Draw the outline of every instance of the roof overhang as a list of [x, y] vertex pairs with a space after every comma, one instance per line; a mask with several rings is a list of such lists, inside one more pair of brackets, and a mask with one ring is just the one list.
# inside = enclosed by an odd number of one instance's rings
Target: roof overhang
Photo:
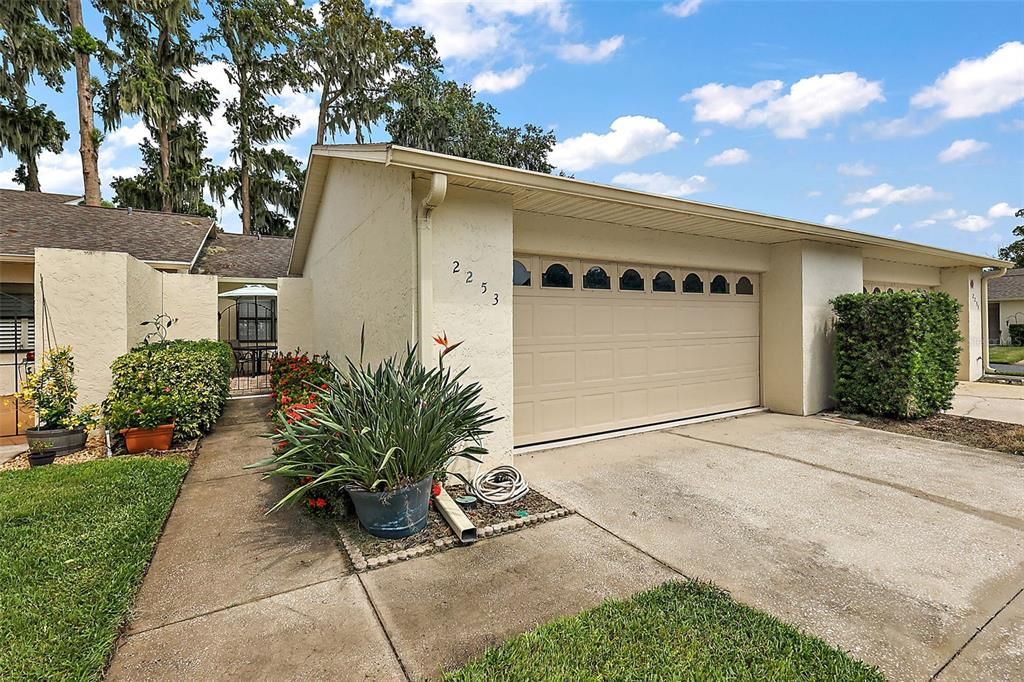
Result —
[[448, 184], [512, 195], [514, 210], [597, 221], [708, 237], [769, 244], [801, 240], [809, 240], [858, 247], [867, 258], [938, 267], [972, 266], [977, 267], [1006, 267], [1011, 264], [997, 259], [769, 215], [670, 197], [387, 144], [369, 145], [314, 145], [311, 149], [306, 181], [294, 236], [289, 274], [301, 275], [331, 158], [341, 158], [409, 169], [418, 178], [441, 172], [448, 176]]

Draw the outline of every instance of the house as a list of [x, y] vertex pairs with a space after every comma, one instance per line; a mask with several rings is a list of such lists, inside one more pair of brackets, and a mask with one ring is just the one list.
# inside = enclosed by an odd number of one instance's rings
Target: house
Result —
[[417, 343], [425, 361], [433, 362], [438, 349], [431, 337], [440, 332], [464, 344], [445, 361], [470, 368], [468, 378], [482, 383], [486, 398], [505, 418], [487, 439], [495, 461], [507, 460], [513, 448], [760, 407], [805, 416], [831, 407], [832, 360], [830, 299], [841, 293], [890, 288], [942, 290], [962, 303], [960, 380], [977, 380], [984, 371], [984, 268], [1006, 268], [1003, 261], [862, 233], [388, 145], [334, 145], [312, 147], [287, 281], [282, 279], [280, 305], [305, 324], [282, 326], [282, 344], [356, 358], [373, 361]]
[[988, 319], [989, 343], [1006, 345], [1010, 344], [1009, 324], [1024, 324], [1024, 268], [1008, 270], [1004, 277], [988, 280]]
[[[251, 346], [267, 347], [276, 340], [276, 293], [278, 278], [286, 276], [292, 240], [220, 233], [211, 218], [146, 211], [83, 206], [77, 196], [0, 189], [0, 398], [14, 393], [37, 355], [48, 346], [69, 344], [74, 348], [80, 402], [98, 402], [109, 388], [111, 361], [144, 339], [153, 327], [141, 325], [162, 312], [178, 320], [169, 330], [169, 338], [221, 338], [240, 348]], [[0, 437], [19, 431], [25, 426], [16, 409], [7, 409], [0, 417]], [[263, 297], [242, 296], [248, 286], [262, 286]]]

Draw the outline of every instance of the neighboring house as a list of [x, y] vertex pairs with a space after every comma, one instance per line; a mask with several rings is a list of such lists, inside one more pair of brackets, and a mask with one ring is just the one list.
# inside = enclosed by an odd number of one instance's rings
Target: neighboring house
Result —
[[1002, 261], [872, 235], [388, 145], [313, 146], [296, 230], [288, 280], [282, 280], [281, 305], [307, 324], [288, 327], [285, 344], [355, 358], [373, 361], [418, 342], [425, 361], [436, 362], [435, 333], [464, 344], [445, 360], [456, 367], [470, 366], [468, 379], [481, 382], [487, 400], [503, 417], [487, 440], [496, 462], [506, 461], [515, 447], [763, 406], [784, 413], [807, 415], [829, 408], [832, 385], [831, 299], [841, 293], [890, 288], [944, 290], [962, 304], [960, 379], [975, 380], [983, 374], [983, 267], [1006, 267]]
[[[287, 272], [292, 240], [220, 233], [210, 218], [157, 212], [83, 206], [77, 196], [0, 189], [0, 396], [13, 394], [35, 356], [51, 344], [68, 344], [74, 347], [81, 402], [101, 400], [109, 385], [110, 361], [143, 339], [152, 328], [140, 324], [163, 312], [178, 320], [170, 329], [170, 338], [221, 338], [241, 348], [258, 340], [265, 345], [276, 341], [276, 297], [225, 298], [219, 294], [258, 284], [273, 292]], [[17, 429], [11, 410], [0, 417], [0, 436]]]
[[1009, 324], [1024, 324], [1024, 268], [1009, 269], [1003, 277], [988, 280], [989, 332], [989, 342], [993, 344], [1010, 344]]

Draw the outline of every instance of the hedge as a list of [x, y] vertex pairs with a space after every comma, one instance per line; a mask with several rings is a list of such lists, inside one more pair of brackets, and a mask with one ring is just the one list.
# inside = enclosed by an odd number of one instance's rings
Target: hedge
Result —
[[831, 302], [837, 317], [835, 328], [836, 369], [834, 390], [839, 409], [845, 412], [902, 418], [918, 418], [928, 416], [951, 406], [955, 388], [959, 351], [959, 303], [943, 291], [842, 294]]
[[1009, 324], [1008, 329], [1011, 345], [1018, 346], [1024, 346], [1024, 324]]
[[131, 401], [142, 395], [168, 395], [173, 399], [175, 424], [175, 438], [194, 438], [209, 430], [219, 417], [229, 394], [231, 373], [234, 365], [234, 356], [230, 346], [222, 342], [206, 340], [196, 341], [179, 340], [139, 346], [116, 359], [111, 366], [113, 377], [112, 387], [104, 404], [104, 412], [117, 401]]

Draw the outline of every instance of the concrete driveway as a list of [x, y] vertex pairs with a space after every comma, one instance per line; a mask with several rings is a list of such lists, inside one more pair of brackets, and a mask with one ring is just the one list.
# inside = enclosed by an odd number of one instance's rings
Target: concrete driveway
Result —
[[739, 599], [801, 627], [879, 667], [892, 679], [1020, 679], [1024, 658], [1024, 459], [812, 418], [760, 414], [518, 456], [516, 463], [535, 487], [622, 540], [685, 575], [713, 580]]
[[1024, 385], [977, 382], [962, 382], [957, 385], [952, 408], [947, 412], [957, 415], [1020, 424], [1024, 424]]

